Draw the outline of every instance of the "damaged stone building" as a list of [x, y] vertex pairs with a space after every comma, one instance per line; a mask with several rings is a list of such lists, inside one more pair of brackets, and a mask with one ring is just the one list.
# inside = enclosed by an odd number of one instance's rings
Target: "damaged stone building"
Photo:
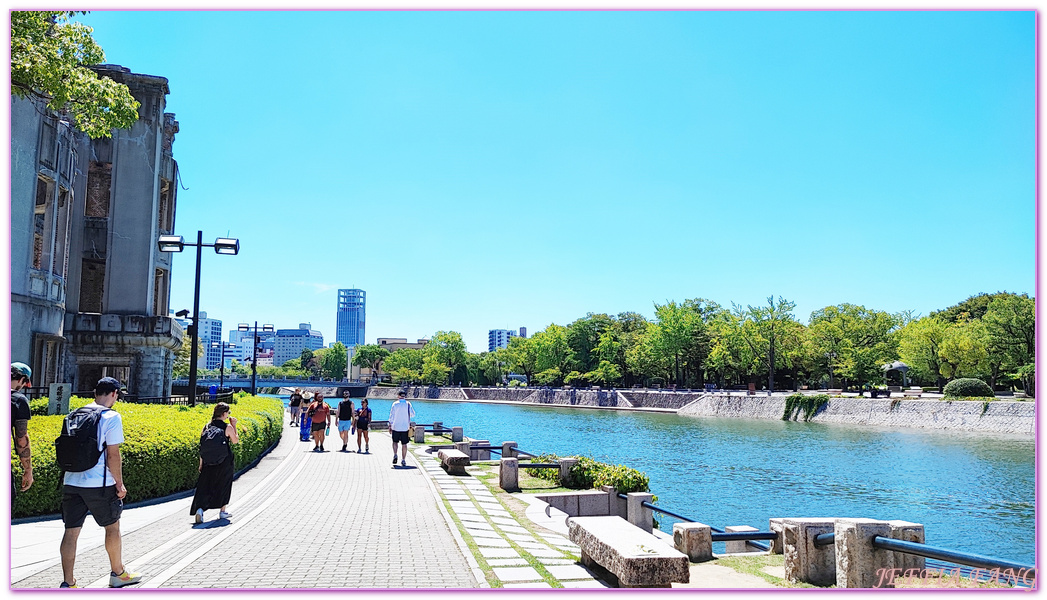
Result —
[[94, 71], [126, 85], [140, 105], [138, 121], [129, 129], [114, 130], [112, 138], [89, 139], [62, 115], [48, 110], [42, 101], [11, 96], [11, 357], [32, 366], [34, 388], [60, 382], [71, 383], [73, 391], [89, 391], [102, 376], [113, 376], [126, 383], [128, 392], [142, 397], [169, 396], [174, 359], [183, 339], [183, 328], [169, 316], [171, 254], [157, 251], [157, 236], [172, 232], [175, 220], [177, 168], [171, 149], [178, 126], [173, 114], [164, 112], [169, 87], [167, 78], [133, 73], [118, 65], [98, 65]]

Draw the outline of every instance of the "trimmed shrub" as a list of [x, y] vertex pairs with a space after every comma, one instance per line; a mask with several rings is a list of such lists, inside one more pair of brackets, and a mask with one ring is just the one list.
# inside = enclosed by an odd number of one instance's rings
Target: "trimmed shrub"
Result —
[[[128, 494], [124, 501], [130, 503], [163, 496], [195, 487], [198, 474], [198, 452], [200, 432], [213, 414], [213, 405], [201, 404], [195, 407], [137, 404], [117, 402], [113, 408], [122, 415], [125, 442], [121, 444], [122, 470]], [[60, 415], [48, 416], [35, 416], [28, 422], [35, 484], [27, 491], [16, 494], [14, 516], [18, 517], [57, 513], [60, 509], [61, 494], [60, 471], [55, 463], [54, 441], [60, 434], [64, 417]], [[231, 407], [231, 414], [238, 419], [239, 444], [233, 445], [234, 465], [238, 470], [255, 459], [267, 448], [279, 440], [282, 433], [283, 406], [279, 399], [252, 397], [239, 397], [237, 403]], [[12, 451], [12, 467], [16, 480], [21, 479], [21, 466]], [[69, 402], [72, 409], [88, 404], [89, 399], [74, 398]]]
[[[612, 465], [600, 462], [588, 456], [581, 456], [578, 463], [571, 468], [570, 480], [565, 487], [577, 489], [594, 489], [606, 485], [613, 486], [619, 493], [642, 492], [649, 492], [649, 477], [640, 471], [621, 465]], [[532, 476], [556, 482], [559, 478], [559, 471], [554, 469], [525, 469], [526, 473]], [[556, 463], [560, 457], [554, 454], [545, 454], [532, 458], [537, 463]]]
[[994, 393], [988, 384], [979, 379], [973, 378], [960, 378], [951, 381], [946, 384], [944, 388], [944, 397], [949, 398], [980, 397], [995, 397]]

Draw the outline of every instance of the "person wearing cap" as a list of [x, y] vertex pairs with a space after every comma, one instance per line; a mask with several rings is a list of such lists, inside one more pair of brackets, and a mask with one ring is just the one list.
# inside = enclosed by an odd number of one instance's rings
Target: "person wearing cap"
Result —
[[402, 445], [400, 463], [401, 467], [406, 465], [407, 446], [409, 437], [408, 433], [411, 421], [415, 416], [415, 412], [410, 402], [406, 400], [406, 394], [402, 389], [398, 394], [398, 400], [392, 404], [388, 421], [389, 431], [392, 437], [393, 451], [393, 466], [397, 464], [397, 443]]
[[65, 530], [60, 548], [63, 577], [62, 588], [75, 588], [74, 567], [78, 536], [89, 511], [95, 522], [105, 530], [105, 547], [111, 567], [109, 587], [120, 588], [140, 581], [143, 575], [126, 571], [122, 559], [122, 544], [119, 522], [127, 492], [123, 479], [120, 445], [124, 440], [121, 415], [111, 408], [118, 399], [121, 388], [120, 382], [112, 377], [104, 377], [98, 381], [94, 390], [95, 400], [84, 407], [103, 410], [98, 421], [98, 441], [102, 453], [94, 467], [82, 472], [68, 472], [64, 473], [61, 512]]
[[[27, 491], [34, 482], [32, 467], [30, 441], [28, 434], [28, 424], [31, 414], [28, 399], [20, 391], [30, 385], [32, 372], [29, 366], [23, 363], [16, 362], [11, 365], [11, 421], [13, 429], [13, 439], [15, 450], [23, 470], [20, 491]], [[14, 474], [12, 471], [12, 512], [16, 490]]]

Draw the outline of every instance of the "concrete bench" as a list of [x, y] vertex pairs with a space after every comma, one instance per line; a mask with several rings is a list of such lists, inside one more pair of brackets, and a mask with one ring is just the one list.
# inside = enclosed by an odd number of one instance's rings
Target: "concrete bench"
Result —
[[617, 516], [591, 516], [587, 517], [572, 517], [568, 519], [569, 539], [580, 547], [582, 564], [588, 568], [609, 574], [617, 583], [619, 587], [671, 587], [672, 582], [689, 583], [689, 561], [686, 555], [673, 548], [653, 535]]
[[465, 467], [471, 464], [470, 459], [468, 455], [456, 449], [441, 449], [438, 453], [438, 457], [441, 462], [441, 466], [448, 474], [455, 475], [466, 475]]

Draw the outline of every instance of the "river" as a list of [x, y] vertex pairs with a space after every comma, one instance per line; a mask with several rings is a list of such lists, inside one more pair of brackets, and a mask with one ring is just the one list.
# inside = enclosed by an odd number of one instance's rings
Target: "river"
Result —
[[[1032, 564], [1034, 559], [1035, 487], [1035, 440], [1027, 437], [794, 422], [682, 417], [675, 414], [414, 400], [418, 422], [442, 421], [447, 427], [462, 426], [467, 436], [493, 442], [516, 441], [525, 452], [591, 456], [600, 461], [632, 467], [647, 473], [657, 505], [712, 526], [750, 525], [766, 531], [769, 517], [862, 517], [923, 523], [928, 544]], [[370, 399], [375, 419], [387, 419], [391, 400]], [[674, 518], [655, 514], [663, 531], [671, 532]]]

